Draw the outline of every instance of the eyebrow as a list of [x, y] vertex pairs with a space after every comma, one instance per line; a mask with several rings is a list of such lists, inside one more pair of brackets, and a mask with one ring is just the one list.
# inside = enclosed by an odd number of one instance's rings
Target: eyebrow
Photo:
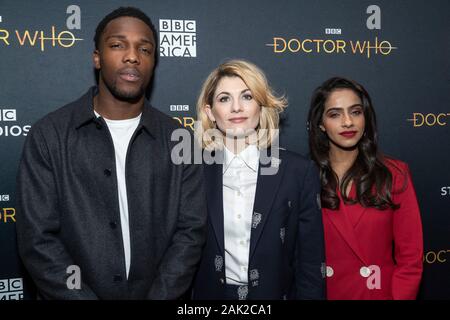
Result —
[[[105, 41], [106, 41], [112, 38], [116, 38], [122, 40], [126, 40], [126, 36], [119, 34], [114, 34], [107, 37], [106, 37]], [[141, 38], [140, 41], [146, 43], [150, 43], [148, 44], [154, 45], [154, 43], [150, 40], [146, 38]]]
[[[333, 111], [341, 111], [345, 109], [343, 108], [339, 108], [334, 107], [327, 109], [326, 112]], [[362, 108], [363, 107], [362, 104], [361, 104], [357, 103], [359, 104], [354, 104], [346, 108], [348, 109], [352, 109], [358, 107]]]
[[[222, 91], [222, 92], [217, 93], [216, 97], [217, 97], [221, 94], [226, 94], [230, 95], [231, 93], [226, 91]], [[240, 94], [244, 93], [248, 91], [252, 91], [251, 90], [247, 88], [247, 89], [242, 90], [240, 93]]]

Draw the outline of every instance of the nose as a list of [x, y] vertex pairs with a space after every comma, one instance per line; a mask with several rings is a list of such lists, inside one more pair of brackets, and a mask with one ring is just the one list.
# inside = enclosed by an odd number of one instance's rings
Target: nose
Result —
[[125, 53], [123, 60], [124, 63], [138, 64], [140, 63], [139, 58], [139, 56], [137, 51], [135, 48], [131, 47]]
[[239, 99], [233, 99], [232, 106], [231, 104], [232, 112], [237, 113], [241, 111], [242, 111], [242, 106]]
[[345, 113], [342, 119], [342, 126], [345, 127], [351, 127], [353, 125], [353, 121], [350, 115], [346, 113]]

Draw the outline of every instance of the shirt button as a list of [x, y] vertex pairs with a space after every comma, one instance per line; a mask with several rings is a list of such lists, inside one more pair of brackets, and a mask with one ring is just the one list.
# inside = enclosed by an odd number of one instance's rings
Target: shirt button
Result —
[[105, 176], [109, 176], [107, 177], [111, 176], [112, 172], [110, 169], [105, 169], [104, 172]]
[[225, 284], [223, 283], [225, 282], [223, 278], [220, 278], [219, 281], [221, 284]]
[[110, 224], [111, 229], [116, 229], [117, 225], [117, 223], [113, 221], [111, 221]]
[[241, 240], [240, 243], [243, 247], [245, 245], [245, 241]]
[[237, 217], [239, 219], [241, 219], [241, 214], [238, 214]]
[[369, 277], [371, 273], [371, 270], [367, 267], [364, 266], [360, 268], [360, 275], [365, 278]]
[[122, 276], [118, 275], [114, 275], [113, 279], [115, 283], [116, 282], [121, 282], [122, 280]]

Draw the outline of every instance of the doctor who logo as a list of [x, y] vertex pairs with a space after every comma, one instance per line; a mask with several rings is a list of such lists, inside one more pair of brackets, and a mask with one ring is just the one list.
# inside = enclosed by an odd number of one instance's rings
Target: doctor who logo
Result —
[[[67, 30], [61, 30], [54, 25], [37, 30], [26, 29], [12, 29], [0, 28], [0, 46], [6, 46], [33, 47], [39, 48], [41, 52], [43, 52], [50, 47], [69, 48], [74, 46], [77, 41], [82, 41], [83, 39], [77, 37], [74, 33], [68, 30], [81, 29], [81, 11], [78, 5], [71, 5], [67, 7], [66, 14], [70, 15], [65, 18]], [[6, 22], [7, 19], [1, 19]]]
[[80, 41], [84, 39], [77, 38], [72, 32], [66, 30], [60, 31], [55, 26], [51, 26], [50, 31], [38, 30], [31, 30], [27, 29], [10, 31], [11, 30], [0, 29], [0, 44], [9, 46], [15, 43], [21, 47], [25, 47], [27, 46], [40, 48], [41, 52], [43, 52], [50, 47], [55, 47], [68, 48], [73, 47], [76, 41]]
[[0, 280], [0, 300], [23, 300], [23, 279], [21, 278], [13, 278], [11, 279], [4, 279]]
[[437, 114], [431, 113], [424, 114], [424, 113], [415, 112], [414, 114], [413, 112], [412, 118], [407, 119], [407, 121], [409, 121], [413, 123], [413, 127], [432, 127], [436, 126], [440, 127], [448, 125], [447, 124], [447, 119], [450, 115], [450, 113], [441, 113]]
[[197, 57], [196, 44], [196, 20], [183, 20], [159, 19], [160, 43], [160, 57]]
[[3, 223], [15, 223], [16, 221], [16, 220], [15, 216], [16, 212], [15, 208], [0, 208], [0, 224]]
[[[368, 59], [374, 56], [386, 56], [392, 53], [397, 47], [387, 40], [379, 39], [377, 35], [373, 39], [367, 40], [352, 40], [336, 39], [332, 38], [328, 39], [317, 38], [289, 37], [275, 36], [270, 43], [266, 43], [266, 46], [272, 47], [273, 53], [278, 54], [343, 54], [366, 55]], [[365, 24], [368, 30], [381, 30], [381, 8], [377, 5], [369, 5], [366, 9], [360, 16], [361, 28]], [[338, 27], [328, 27], [324, 29], [326, 35], [343, 35], [343, 29]], [[358, 23], [356, 19], [354, 23]]]
[[278, 37], [273, 37], [271, 42], [264, 44], [269, 47], [272, 47], [273, 53], [278, 54], [343, 54], [366, 55], [368, 59], [376, 55], [386, 56], [392, 53], [392, 50], [399, 49], [386, 40], [382, 40], [376, 37], [372, 40], [353, 40], [331, 39], [292, 38]]
[[192, 117], [172, 117], [172, 118], [180, 123], [184, 128], [188, 128], [194, 131], [195, 121], [196, 120]]
[[427, 264], [438, 264], [445, 263], [447, 262], [448, 254], [450, 253], [450, 249], [443, 249], [435, 251], [432, 250], [425, 253], [424, 252], [423, 258], [423, 262]]

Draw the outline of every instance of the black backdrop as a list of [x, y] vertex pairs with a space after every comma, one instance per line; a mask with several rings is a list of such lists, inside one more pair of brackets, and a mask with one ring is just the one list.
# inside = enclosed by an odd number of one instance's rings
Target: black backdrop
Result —
[[195, 119], [195, 103], [202, 82], [210, 71], [226, 58], [244, 58], [257, 64], [265, 71], [273, 87], [288, 97], [289, 105], [284, 117], [280, 145], [303, 154], [307, 153], [306, 119], [309, 99], [314, 88], [327, 78], [337, 75], [349, 77], [361, 82], [371, 94], [378, 116], [381, 147], [385, 153], [405, 161], [410, 165], [421, 209], [424, 227], [425, 249], [424, 260], [425, 270], [419, 299], [450, 299], [450, 171], [448, 167], [450, 114], [449, 103], [449, 20], [450, 4], [449, 0], [413, 1], [364, 0], [276, 1], [261, 0], [131, 1], [44, 0], [38, 1], [0, 0], [0, 178], [0, 299], [32, 298], [34, 290], [18, 259], [15, 232], [15, 177], [23, 143], [29, 128], [37, 119], [80, 96], [95, 82], [92, 59], [94, 29], [102, 17], [119, 6], [128, 5], [139, 7], [151, 17], [158, 30], [163, 50], [156, 69], [151, 102], [156, 107], [190, 127]]

